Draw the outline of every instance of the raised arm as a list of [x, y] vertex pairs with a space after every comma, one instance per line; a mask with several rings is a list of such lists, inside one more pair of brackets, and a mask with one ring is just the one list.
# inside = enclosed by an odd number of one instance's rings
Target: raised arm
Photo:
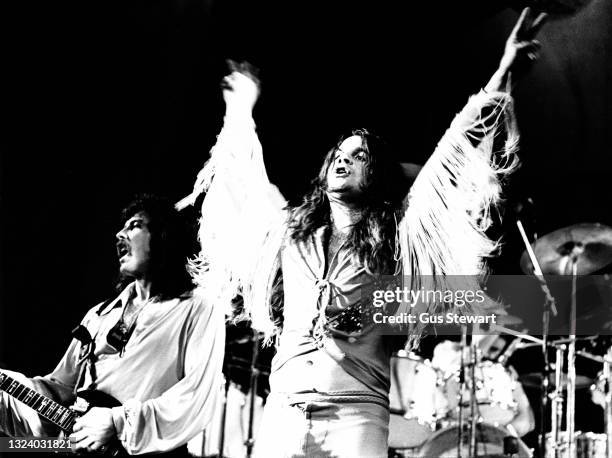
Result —
[[[462, 288], [478, 286], [476, 277], [482, 273], [484, 260], [492, 254], [498, 244], [488, 238], [485, 232], [490, 224], [490, 209], [499, 202], [501, 182], [517, 165], [516, 153], [518, 134], [514, 120], [511, 97], [508, 91], [513, 77], [523, 72], [531, 61], [536, 58], [539, 43], [533, 39], [545, 20], [542, 14], [533, 21], [530, 9], [525, 9], [508, 39], [499, 67], [482, 92], [470, 98], [466, 106], [455, 118], [418, 176], [405, 202], [405, 212], [399, 227], [404, 275], [437, 276], [431, 288], [453, 289], [450, 277], [454, 275], [474, 276], [473, 284], [466, 278], [460, 281]], [[501, 143], [501, 151], [495, 151], [494, 141]], [[505, 141], [499, 142], [501, 133], [505, 134]]]
[[503, 56], [497, 68], [479, 95], [474, 96], [453, 122], [453, 126], [463, 130], [467, 133], [468, 137], [475, 146], [499, 125], [499, 118], [502, 114], [511, 115], [511, 110], [504, 111], [507, 105], [511, 103], [510, 94], [514, 84], [527, 72], [538, 56], [541, 45], [535, 38], [538, 32], [546, 21], [546, 13], [541, 13], [535, 18], [532, 14], [530, 8], [525, 8], [513, 29], [506, 42]]
[[264, 165], [261, 145], [256, 133], [252, 113], [259, 94], [259, 84], [251, 68], [246, 64], [238, 64], [230, 62], [231, 72], [223, 81], [223, 93], [226, 109], [223, 127], [211, 152], [211, 157], [199, 174], [192, 194], [177, 204], [179, 208], [192, 204], [200, 193], [207, 192], [203, 201], [199, 232], [201, 250], [198, 261], [194, 266], [198, 283], [207, 289], [214, 303], [230, 304], [233, 297], [250, 284], [267, 235], [283, 220], [286, 202], [276, 187], [269, 182]]
[[535, 39], [536, 35], [544, 24], [547, 17], [546, 13], [540, 13], [537, 17], [533, 15], [530, 8], [525, 8], [516, 24], [506, 42], [504, 53], [498, 68], [485, 87], [484, 90], [488, 92], [501, 91], [506, 91], [510, 92], [512, 84], [512, 79], [519, 79], [530, 67], [533, 62], [537, 59], [541, 45], [539, 41]]

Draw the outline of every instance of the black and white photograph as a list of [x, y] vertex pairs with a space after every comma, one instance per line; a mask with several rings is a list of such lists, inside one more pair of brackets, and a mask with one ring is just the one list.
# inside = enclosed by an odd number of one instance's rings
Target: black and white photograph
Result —
[[612, 2], [608, 0], [530, 0], [261, 2], [242, 0], [163, 0], [91, 3], [7, 2], [1, 6], [2, 46], [0, 174], [0, 456], [36, 452], [39, 456], [78, 455], [249, 458], [427, 458], [431, 457], [612, 458]]

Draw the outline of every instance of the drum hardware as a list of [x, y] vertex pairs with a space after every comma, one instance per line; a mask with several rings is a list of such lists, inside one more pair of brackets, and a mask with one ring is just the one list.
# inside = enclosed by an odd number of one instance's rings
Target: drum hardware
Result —
[[[574, 425], [567, 422], [574, 420], [571, 416], [569, 401], [566, 411], [566, 423], [567, 427], [565, 431], [561, 431], [561, 422], [563, 415], [563, 392], [564, 388], [568, 390], [568, 397], [572, 388], [564, 377], [563, 369], [564, 353], [567, 349], [566, 338], [552, 343], [556, 346], [555, 381], [555, 390], [551, 397], [552, 401], [551, 416], [551, 431], [546, 435], [547, 449], [546, 458], [564, 458], [568, 457], [587, 458], [612, 458], [612, 397], [612, 393], [610, 389], [610, 366], [612, 362], [612, 347], [608, 350], [608, 354], [603, 357], [580, 351], [580, 356], [603, 363], [604, 367], [601, 378], [606, 381], [603, 388], [606, 398], [604, 405], [604, 426], [605, 434], [585, 433], [573, 430]], [[590, 378], [582, 376], [575, 376], [574, 390], [585, 388]]]
[[[539, 389], [541, 388], [543, 373], [541, 372], [531, 372], [533, 373], [522, 374], [519, 378], [523, 386], [530, 388]], [[593, 379], [586, 376], [578, 375], [576, 377], [576, 389], [579, 390], [588, 388], [593, 383]], [[561, 385], [560, 389], [563, 391], [567, 390], [568, 378], [566, 373], [561, 373]], [[549, 375], [549, 387], [554, 390], [557, 386], [556, 375], [554, 372]], [[556, 368], [556, 362], [555, 364], [555, 370]]]
[[477, 423], [476, 410], [477, 406], [476, 391], [476, 360], [477, 356], [476, 351], [476, 346], [473, 338], [470, 347], [470, 355], [471, 361], [470, 372], [471, 378], [470, 417], [470, 435], [469, 456], [475, 456], [476, 452], [476, 431]]
[[[531, 346], [538, 345], [537, 343], [527, 344], [523, 344], [521, 337], [515, 337], [511, 342], [493, 361], [497, 363], [501, 364], [505, 366], [510, 358], [514, 353], [517, 350], [530, 347]], [[522, 330], [523, 335], [526, 335], [527, 329]]]
[[[586, 336], [576, 337], [576, 342], [583, 341], [592, 341], [597, 340], [599, 336], [597, 335], [593, 335], [595, 336]], [[565, 338], [561, 339], [558, 339], [553, 342], [553, 345], [567, 344], [570, 343], [571, 339], [569, 338]]]
[[[458, 400], [459, 404], [458, 417], [458, 424], [456, 444], [457, 444], [457, 458], [461, 458], [461, 454], [462, 448], [464, 431], [463, 430], [463, 416], [464, 410], [463, 396], [466, 386], [465, 367], [466, 369], [465, 360], [465, 354], [464, 350], [467, 346], [467, 326], [462, 324], [461, 331], [460, 363], [459, 374], [459, 389]], [[474, 400], [475, 396], [471, 395], [471, 400]], [[472, 456], [469, 453], [468, 451], [468, 456]], [[471, 438], [470, 440], [470, 446], [471, 444]]]
[[499, 325], [494, 325], [491, 330], [504, 334], [512, 335], [521, 339], [529, 341], [536, 345], [525, 344], [527, 343], [521, 343], [521, 348], [526, 348], [530, 346], [541, 346], [545, 342], [541, 339], [532, 336], [523, 332], [519, 332]]
[[[515, 338], [493, 361], [505, 366], [509, 359], [518, 347], [520, 343], [520, 338]], [[522, 331], [526, 333], [526, 330]]]
[[577, 356], [580, 356], [593, 361], [604, 364], [605, 358], [597, 355], [594, 355], [588, 352], [581, 350], [577, 350], [576, 353]]
[[260, 351], [262, 336], [250, 327], [241, 325], [228, 325], [226, 329], [226, 351], [223, 367], [223, 372], [225, 376], [225, 384], [216, 415], [215, 426], [207, 430], [205, 434], [210, 436], [211, 441], [202, 445], [207, 448], [205, 455], [221, 458], [228, 454], [240, 454], [240, 456], [250, 456], [254, 445], [255, 426], [256, 416], [260, 416], [262, 399], [265, 397], [266, 379], [270, 375], [268, 362], [271, 356], [265, 349]]
[[606, 435], [589, 432], [584, 433], [580, 431], [575, 431], [574, 450], [574, 455], [569, 455], [569, 444], [567, 440], [568, 435], [567, 431], [559, 432], [560, 441], [556, 444], [552, 441], [551, 436], [547, 433], [547, 442], [549, 442], [548, 453], [545, 458], [602, 458], [606, 457]]
[[[539, 263], [535, 253], [528, 239], [521, 221], [518, 217], [517, 219], [517, 226], [526, 247], [526, 254], [522, 254], [521, 263], [523, 271], [530, 275], [534, 273], [544, 294], [545, 298], [542, 319], [542, 328], [543, 332], [542, 341], [542, 352], [544, 364], [544, 375], [542, 378], [540, 403], [541, 403], [540, 421], [540, 456], [545, 456], [546, 450], [546, 417], [545, 413], [548, 405], [549, 391], [549, 383], [550, 364], [548, 356], [548, 338], [550, 322], [550, 314], [557, 315], [557, 311], [554, 298], [550, 292]], [[538, 240], [536, 235], [534, 246]], [[523, 259], [527, 260], [523, 264]]]
[[[534, 242], [533, 247], [529, 243], [520, 221], [516, 221], [527, 250], [521, 256], [521, 268], [528, 275], [534, 274], [544, 290], [548, 303], [550, 294], [544, 280], [543, 273], [557, 275], [572, 275], [570, 303], [570, 331], [568, 341], [559, 344], [567, 344], [567, 397], [566, 420], [567, 429], [565, 438], [567, 454], [571, 457], [576, 456], [575, 425], [575, 393], [578, 381], [575, 368], [576, 348], [576, 305], [577, 276], [589, 274], [601, 269], [612, 262], [612, 228], [598, 224], [578, 224], [552, 232]], [[545, 411], [548, 399], [549, 369], [547, 358], [547, 342], [549, 315], [549, 309], [555, 313], [553, 308], [547, 307], [544, 312], [543, 319], [543, 349], [545, 368], [542, 380], [542, 412]], [[558, 427], [560, 422], [559, 406], [552, 410], [552, 422], [557, 422], [551, 430], [550, 441], [555, 446], [554, 454], [558, 457], [559, 447]], [[544, 416], [542, 415], [540, 438], [541, 456], [547, 456], [546, 451], [547, 442], [545, 434]], [[553, 399], [559, 399], [560, 386], [562, 379], [558, 363], [555, 375], [557, 388]]]
[[[572, 264], [569, 255], [574, 253], [576, 257], [576, 275], [587, 275], [597, 271], [612, 263], [612, 228], [598, 223], [582, 223], [560, 229], [546, 235], [534, 242], [532, 252], [536, 257], [541, 268], [540, 273], [535, 272], [537, 276], [542, 273], [549, 275], [573, 275]], [[530, 254], [524, 251], [520, 262], [523, 272], [529, 275], [533, 274], [535, 270], [535, 264]]]
[[604, 423], [604, 429], [606, 436], [606, 458], [612, 458], [612, 347], [610, 347], [603, 362], [603, 375], [605, 391]]
[[259, 346], [261, 341], [260, 334], [253, 329], [252, 346], [252, 354], [250, 368], [251, 373], [250, 380], [249, 405], [248, 430], [247, 437], [245, 443], [247, 451], [247, 458], [251, 458], [254, 444], [254, 422], [255, 402], [257, 394], [257, 385], [260, 372], [257, 366], [257, 361], [259, 353]]
[[592, 398], [595, 403], [603, 407], [604, 411], [604, 434], [600, 435], [605, 437], [605, 454], [597, 455], [608, 458], [612, 458], [612, 374], [611, 370], [612, 362], [612, 346], [608, 348], [605, 357], [599, 357], [603, 366], [603, 370], [599, 372], [596, 382], [590, 387], [593, 394], [597, 393], [599, 399]]
[[557, 448], [559, 437], [563, 407], [563, 384], [562, 386], [563, 355], [565, 348], [565, 344], [561, 344], [556, 347], [555, 360], [555, 381], [554, 385], [555, 389], [551, 396], [551, 438], [553, 454], [555, 458], [557, 457]]
[[224, 390], [222, 401], [220, 425], [221, 425], [219, 435], [218, 444], [218, 448], [219, 452], [216, 458], [224, 458], [223, 452], [225, 445], [225, 428], [227, 417], [227, 403], [229, 391], [231, 383], [230, 379], [226, 377], [225, 381]]

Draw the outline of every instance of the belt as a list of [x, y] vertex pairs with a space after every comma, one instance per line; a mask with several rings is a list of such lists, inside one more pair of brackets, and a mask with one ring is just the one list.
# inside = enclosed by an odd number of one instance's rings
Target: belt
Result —
[[339, 391], [329, 392], [311, 391], [313, 392], [293, 393], [274, 393], [280, 395], [286, 398], [288, 404], [292, 406], [305, 403], [317, 402], [322, 403], [372, 403], [377, 404], [387, 409], [389, 408], [389, 401], [387, 397], [379, 394], [367, 391]]

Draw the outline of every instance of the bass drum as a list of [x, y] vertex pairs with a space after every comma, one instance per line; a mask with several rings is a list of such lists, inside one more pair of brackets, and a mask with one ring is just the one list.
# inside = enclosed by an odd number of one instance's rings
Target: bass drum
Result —
[[[469, 435], [464, 433], [460, 454], [457, 453], [457, 441], [459, 429], [457, 425], [436, 431], [425, 444], [420, 448], [418, 456], [420, 458], [455, 457], [459, 456], [468, 457], [469, 439]], [[503, 438], [509, 435], [505, 429], [484, 423], [479, 423], [477, 429], [476, 439], [477, 447], [477, 453], [471, 456], [477, 457], [498, 458], [505, 457], [503, 447]], [[531, 458], [533, 455], [530, 449], [518, 438], [518, 453], [511, 456], [522, 458]]]

